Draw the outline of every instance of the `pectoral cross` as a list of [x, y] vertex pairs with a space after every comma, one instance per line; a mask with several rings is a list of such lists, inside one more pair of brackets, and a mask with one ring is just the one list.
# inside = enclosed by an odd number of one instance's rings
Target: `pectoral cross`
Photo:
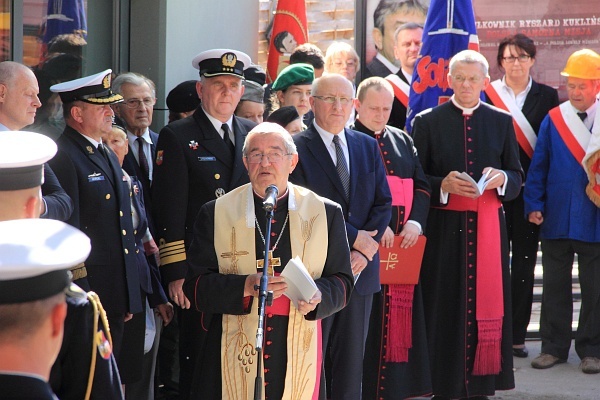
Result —
[[[273, 250], [268, 251], [268, 275], [270, 276], [274, 276], [274, 267], [277, 266], [281, 266], [281, 261], [280, 257], [274, 258], [273, 257]], [[262, 270], [264, 266], [264, 260], [256, 260], [257, 270]]]

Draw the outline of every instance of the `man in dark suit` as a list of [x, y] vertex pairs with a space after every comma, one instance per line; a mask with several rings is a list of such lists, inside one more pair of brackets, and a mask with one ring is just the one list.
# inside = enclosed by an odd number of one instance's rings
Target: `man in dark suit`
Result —
[[[38, 82], [34, 74], [27, 66], [11, 61], [0, 62], [0, 131], [20, 130], [34, 122], [36, 111], [41, 105], [37, 96], [39, 92]], [[43, 199], [40, 204], [41, 208], [42, 218], [58, 219], [63, 221], [69, 218], [73, 210], [72, 201], [63, 189], [51, 168], [46, 163], [45, 170], [45, 181], [42, 186]]]
[[369, 318], [374, 293], [380, 290], [378, 244], [391, 218], [391, 197], [376, 140], [364, 134], [344, 128], [352, 108], [353, 86], [346, 78], [338, 74], [329, 74], [316, 80], [313, 84], [310, 102], [316, 118], [308, 129], [294, 137], [300, 160], [291, 177], [292, 181], [340, 204], [345, 217], [348, 242], [351, 248], [351, 264], [356, 284], [348, 306], [334, 315], [323, 320], [323, 346], [324, 352], [331, 344], [330, 353], [332, 362], [331, 377], [331, 399], [359, 399], [361, 395], [362, 365]]
[[[102, 143], [102, 135], [111, 131], [113, 114], [110, 104], [121, 101], [122, 95], [113, 94], [110, 88], [111, 70], [106, 70], [101, 73], [52, 86], [51, 90], [60, 94], [67, 126], [57, 143], [60, 152], [50, 162], [61, 184], [74, 202], [74, 211], [68, 223], [79, 228], [91, 238], [92, 250], [85, 264], [87, 281], [77, 280], [97, 293], [106, 309], [113, 339], [114, 352], [120, 367], [119, 353], [121, 348], [125, 320], [142, 311], [139, 274], [135, 257], [137, 251], [144, 251], [135, 245], [128, 185], [115, 154]], [[143, 330], [138, 340], [144, 340]]]
[[[250, 65], [250, 58], [243, 52], [221, 49], [205, 51], [196, 56], [191, 64], [200, 71], [200, 79], [196, 87], [202, 104], [192, 116], [173, 122], [161, 130], [158, 142], [152, 189], [153, 210], [157, 233], [156, 238], [160, 248], [161, 272], [164, 283], [168, 284], [168, 295], [176, 305], [185, 310], [190, 309], [190, 302], [181, 290], [187, 272], [186, 253], [191, 243], [194, 221], [202, 205], [247, 182], [248, 178], [242, 159], [242, 146], [248, 131], [256, 125], [252, 122], [238, 118], [233, 115], [243, 93], [243, 70]], [[181, 312], [180, 356], [180, 395], [186, 399], [195, 362], [196, 349], [203, 341], [200, 333], [207, 322], [203, 319], [208, 317], [193, 311]]]
[[145, 76], [131, 72], [127, 72], [117, 76], [113, 82], [112, 87], [115, 93], [122, 94], [124, 102], [114, 104], [113, 109], [115, 113], [123, 123], [126, 130], [129, 143], [129, 150], [123, 162], [123, 168], [130, 176], [136, 176], [143, 186], [143, 198], [150, 230], [153, 236], [156, 234], [152, 220], [151, 195], [150, 189], [152, 181], [153, 164], [156, 154], [156, 146], [158, 139], [158, 134], [149, 129], [152, 123], [153, 107], [156, 102], [155, 86], [153, 82]]

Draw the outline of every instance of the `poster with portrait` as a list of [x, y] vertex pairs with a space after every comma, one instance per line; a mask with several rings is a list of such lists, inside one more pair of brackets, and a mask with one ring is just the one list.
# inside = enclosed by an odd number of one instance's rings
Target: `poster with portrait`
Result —
[[[589, 48], [600, 53], [600, 0], [506, 0], [499, 2], [495, 0], [473, 0], [473, 5], [477, 31], [480, 43], [480, 50], [489, 61], [492, 80], [500, 77], [504, 74], [497, 65], [496, 59], [498, 42], [504, 37], [517, 33], [522, 33], [533, 39], [537, 48], [536, 62], [531, 71], [532, 77], [538, 81], [559, 89], [561, 99], [566, 99], [565, 80], [559, 76], [569, 55], [578, 49]], [[422, 8], [428, 9], [431, 0], [357, 0], [357, 23], [357, 38], [364, 41], [356, 44], [364, 66], [368, 65], [376, 55], [378, 50], [387, 54], [393, 43], [393, 31], [404, 22], [409, 22], [408, 17], [416, 15], [398, 12], [380, 13], [381, 8], [413, 9]], [[399, 3], [391, 8], [390, 3]], [[382, 27], [384, 33], [378, 34]], [[377, 25], [375, 19], [380, 20]]]
[[357, 9], [361, 8], [366, 11], [358, 18], [363, 21], [357, 21], [364, 30], [361, 32], [357, 27], [357, 37], [365, 36], [364, 46], [358, 46], [360, 56], [364, 66], [368, 65], [379, 52], [388, 60], [397, 64], [393, 54], [394, 34], [396, 28], [405, 23], [410, 22], [424, 23], [430, 0], [357, 0]]
[[494, 0], [473, 0], [477, 32], [480, 40], [480, 50], [489, 61], [492, 79], [500, 78], [503, 74], [496, 62], [498, 42], [506, 36], [517, 33], [522, 33], [534, 40], [537, 50], [536, 61], [531, 71], [532, 79], [559, 89], [560, 100], [566, 100], [565, 80], [560, 74], [570, 54], [579, 49], [588, 48], [600, 53], [600, 0], [504, 0], [501, 4]]

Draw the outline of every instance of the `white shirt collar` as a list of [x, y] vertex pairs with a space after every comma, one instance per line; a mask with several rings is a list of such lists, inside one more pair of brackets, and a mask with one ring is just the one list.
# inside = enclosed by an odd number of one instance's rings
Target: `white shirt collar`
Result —
[[395, 65], [391, 62], [384, 56], [380, 53], [378, 51], [375, 57], [382, 63], [390, 70], [392, 74], [396, 74], [400, 69], [399, 67]]
[[503, 90], [505, 90], [515, 101], [520, 110], [522, 109], [526, 98], [531, 89], [532, 85], [532, 79], [533, 78], [529, 77], [528, 85], [527, 85], [524, 91], [523, 91], [516, 96], [514, 92], [506, 83], [506, 75], [504, 75], [501, 80]]
[[[221, 137], [223, 137], [221, 130], [223, 124], [224, 123], [219, 120], [213, 117], [209, 114], [202, 107], [202, 111], [206, 114], [207, 117]], [[232, 126], [233, 118], [233, 114], [229, 119], [229, 120], [225, 122], [228, 125], [230, 132], [233, 132]]]
[[[323, 141], [326, 147], [332, 146], [333, 139], [336, 135], [325, 130], [319, 126], [315, 120], [313, 123], [316, 129]], [[343, 145], [343, 147], [347, 147], [347, 142], [345, 136], [345, 128], [336, 134], [340, 139], [340, 140]]]
[[[152, 140], [150, 136], [149, 128], [147, 127], [144, 132], [140, 137], [142, 137], [148, 144], [152, 144]], [[134, 134], [128, 130], [127, 131], [127, 136], [130, 144], [131, 144], [136, 141], [138, 137]]]
[[403, 69], [401, 68], [400, 70], [406, 79], [409, 84], [409, 86], [412, 82], [412, 74], [410, 74]]
[[480, 106], [481, 102], [479, 99], [478, 104], [471, 108], [467, 108], [458, 104], [455, 99], [454, 94], [450, 99], [455, 106], [463, 111], [463, 115], [468, 116], [472, 115], [475, 110]]
[[[584, 112], [588, 113], [586, 118], [583, 122], [587, 129], [591, 130], [592, 126], [593, 126], [597, 110], [598, 99]], [[581, 112], [581, 111], [577, 109], [569, 102], [575, 113], [577, 113]]]

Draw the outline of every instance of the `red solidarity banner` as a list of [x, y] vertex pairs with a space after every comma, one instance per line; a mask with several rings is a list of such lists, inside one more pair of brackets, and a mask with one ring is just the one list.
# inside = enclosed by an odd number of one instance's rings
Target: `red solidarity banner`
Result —
[[274, 18], [273, 25], [268, 54], [267, 73], [268, 80], [272, 82], [275, 80], [279, 71], [289, 65], [289, 55], [294, 51], [295, 47], [308, 41], [308, 34], [305, 0], [279, 0]]

